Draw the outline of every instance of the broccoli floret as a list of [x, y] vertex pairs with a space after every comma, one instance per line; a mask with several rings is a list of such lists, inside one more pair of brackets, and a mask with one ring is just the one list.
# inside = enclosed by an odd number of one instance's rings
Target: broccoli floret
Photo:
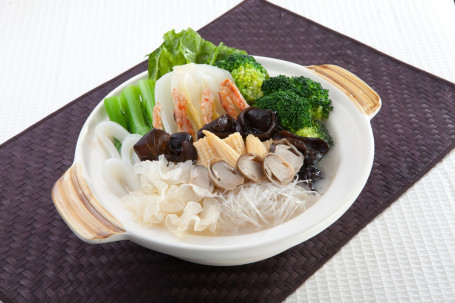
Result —
[[292, 79], [295, 86], [299, 92], [299, 95], [310, 99], [312, 106], [312, 115], [314, 120], [320, 120], [328, 118], [329, 114], [333, 107], [329, 98], [328, 90], [322, 88], [321, 84], [317, 82], [303, 76], [293, 77]]
[[308, 99], [303, 98], [294, 92], [289, 90], [281, 90], [265, 95], [254, 102], [254, 106], [259, 108], [272, 110], [276, 112], [282, 126], [286, 129], [294, 132], [307, 126], [310, 126], [312, 122], [311, 111], [311, 107]]
[[333, 145], [333, 141], [326, 127], [322, 122], [318, 121], [313, 121], [310, 125], [300, 129], [295, 132], [295, 134], [300, 136], [303, 137], [318, 138], [323, 140], [327, 142], [329, 145]]
[[309, 100], [311, 105], [312, 118], [316, 120], [321, 120], [329, 117], [329, 113], [333, 108], [331, 104], [331, 100], [329, 99], [328, 90], [322, 88], [321, 84], [303, 76], [292, 77], [280, 76], [273, 77], [265, 81], [262, 86], [262, 92], [266, 95], [276, 91], [286, 90], [287, 91], [292, 91], [300, 96]]
[[280, 76], [272, 77], [263, 82], [262, 89], [264, 95], [267, 95], [277, 91], [290, 90], [296, 93], [296, 94], [300, 94], [299, 93], [294, 84], [292, 78], [282, 75], [278, 75]]
[[225, 59], [216, 62], [215, 66], [228, 70], [231, 74], [235, 83], [246, 100], [250, 105], [255, 100], [263, 95], [261, 88], [264, 81], [269, 78], [268, 73], [261, 64], [256, 61], [251, 55], [233, 54]]
[[284, 128], [300, 136], [318, 138], [325, 140], [331, 145], [334, 144], [327, 129], [321, 120], [328, 118], [329, 112], [333, 109], [328, 94], [328, 90], [323, 89], [319, 83], [303, 76], [289, 77], [280, 75], [265, 80], [262, 86], [264, 96], [255, 101], [254, 106], [267, 109], [275, 110]]

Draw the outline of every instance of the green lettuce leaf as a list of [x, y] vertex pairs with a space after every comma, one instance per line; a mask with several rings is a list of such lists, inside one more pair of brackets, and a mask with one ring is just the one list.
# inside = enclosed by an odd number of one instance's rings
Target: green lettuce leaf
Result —
[[210, 64], [212, 65], [211, 61], [215, 59], [217, 54], [218, 54], [218, 48], [220, 48], [216, 46], [212, 43], [204, 40], [204, 41], [201, 46], [195, 62], [199, 64]]
[[222, 43], [217, 46], [210, 42], [203, 39], [197, 32], [190, 28], [177, 33], [173, 30], [165, 33], [163, 37], [164, 41], [160, 47], [148, 55], [148, 75], [149, 79], [155, 81], [168, 72], [172, 71], [173, 66], [194, 62], [200, 64], [207, 64], [214, 65], [215, 62], [223, 59], [234, 53], [247, 54], [246, 51], [233, 48], [226, 46]]
[[248, 55], [246, 51], [233, 48], [223, 45], [222, 45], [216, 58], [216, 61], [222, 60], [226, 58], [235, 53], [237, 54]]

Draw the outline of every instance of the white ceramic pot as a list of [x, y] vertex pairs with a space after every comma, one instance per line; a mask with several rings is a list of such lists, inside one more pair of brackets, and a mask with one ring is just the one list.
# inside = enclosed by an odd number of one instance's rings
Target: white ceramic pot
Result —
[[[89, 243], [101, 243], [113, 241], [129, 240], [153, 250], [196, 263], [211, 265], [238, 265], [259, 261], [280, 253], [318, 234], [338, 219], [351, 206], [362, 190], [371, 171], [374, 155], [374, 140], [370, 120], [380, 109], [381, 103], [379, 96], [367, 85], [357, 77], [342, 68], [333, 65], [311, 66], [305, 67], [285, 61], [262, 57], [255, 58], [266, 68], [271, 76], [282, 74], [290, 76], [302, 75], [320, 82], [324, 88], [328, 89], [334, 108], [327, 123], [328, 128], [334, 139], [335, 144], [321, 163], [328, 176], [326, 188], [318, 201], [306, 211], [283, 224], [258, 232], [235, 236], [204, 236], [188, 235], [182, 238], [178, 238], [162, 227], [147, 229], [135, 222], [121, 204], [120, 199], [111, 192], [104, 183], [101, 174], [101, 165], [107, 157], [95, 137], [94, 128], [101, 121], [108, 120], [102, 100], [87, 119], [79, 135], [73, 164], [63, 176], [56, 182], [52, 191], [52, 196], [56, 207], [70, 228], [83, 240]], [[123, 88], [148, 76], [146, 71], [120, 85], [107, 96], [119, 94]]]

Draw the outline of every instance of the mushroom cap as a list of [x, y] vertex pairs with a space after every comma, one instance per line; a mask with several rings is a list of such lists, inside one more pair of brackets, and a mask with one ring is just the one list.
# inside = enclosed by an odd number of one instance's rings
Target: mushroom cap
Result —
[[302, 137], [294, 134], [288, 131], [281, 130], [276, 132], [273, 138], [277, 140], [285, 138], [292, 144], [301, 152], [302, 152], [305, 158], [305, 166], [309, 166], [314, 165], [321, 160], [324, 156], [329, 150], [328, 143], [323, 140], [318, 138], [314, 138]]
[[213, 191], [214, 187], [214, 186], [210, 179], [208, 169], [205, 167], [201, 165], [193, 165], [190, 172], [190, 183], [200, 187], [206, 189], [211, 192]]
[[295, 171], [292, 165], [276, 153], [267, 153], [264, 158], [263, 163], [263, 169], [266, 176], [272, 183], [280, 185], [285, 185], [290, 183], [293, 179], [295, 175]]
[[243, 176], [252, 181], [257, 183], [263, 181], [267, 179], [263, 170], [263, 163], [262, 159], [258, 154], [252, 153], [246, 153], [239, 157], [237, 164], [237, 169]]
[[278, 141], [274, 141], [270, 148], [270, 152], [274, 152], [283, 158], [293, 166], [295, 172], [298, 172], [303, 165], [305, 158], [303, 154], [292, 144], [286, 139], [283, 139]]
[[212, 158], [209, 162], [209, 175], [210, 179], [215, 186], [220, 189], [225, 190], [231, 190], [244, 183], [244, 177], [235, 168], [225, 161], [220, 158]]

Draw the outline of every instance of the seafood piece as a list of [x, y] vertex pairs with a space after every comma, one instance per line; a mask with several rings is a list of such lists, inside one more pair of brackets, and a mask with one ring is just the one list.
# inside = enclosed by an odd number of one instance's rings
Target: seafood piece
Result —
[[202, 93], [201, 104], [202, 116], [204, 124], [206, 124], [212, 121], [212, 117], [214, 112], [213, 102], [214, 104], [214, 96], [211, 91], [209, 87], [207, 87]]
[[190, 134], [194, 137], [194, 133], [195, 133], [190, 121], [187, 116], [187, 110], [186, 112], [187, 104], [187, 100], [185, 95], [179, 91], [173, 89], [172, 93], [172, 97], [174, 105], [174, 118], [177, 124], [177, 130], [180, 132], [186, 132]]
[[247, 103], [237, 87], [234, 82], [229, 79], [225, 79], [221, 84], [219, 93], [220, 101], [223, 107], [229, 115], [236, 119], [239, 113], [248, 107]]
[[154, 128], [163, 130], [163, 126], [161, 118], [161, 105], [162, 104], [158, 103], [154, 106], [153, 111], [153, 126]]
[[111, 121], [103, 121], [98, 124], [95, 128], [95, 134], [100, 144], [109, 158], [115, 158], [120, 159], [121, 157], [119, 153], [113, 143], [113, 139], [116, 139], [121, 142], [129, 135], [130, 135], [128, 131], [119, 124]]
[[121, 157], [122, 160], [129, 164], [133, 166], [136, 163], [140, 161], [139, 157], [137, 155], [134, 151], [134, 146], [142, 137], [141, 135], [137, 134], [130, 134], [121, 142], [122, 144], [120, 153]]
[[232, 102], [236, 105], [239, 110], [242, 111], [246, 109], [249, 105], [248, 104], [233, 81], [229, 79], [225, 79], [221, 84], [221, 91], [225, 91], [230, 98]]
[[134, 174], [132, 166], [126, 162], [120, 159], [110, 158], [103, 162], [101, 172], [103, 178], [106, 184], [111, 191], [119, 197], [122, 197], [129, 192], [137, 190], [141, 187], [138, 179], [136, 175]]
[[219, 91], [219, 96], [221, 104], [228, 115], [235, 119], [236, 119], [239, 113], [237, 109], [228, 96], [226, 92], [222, 91]]
[[[214, 96], [213, 108], [212, 119], [215, 119], [226, 113], [226, 112], [221, 104], [218, 92], [220, 88], [220, 84], [222, 80], [226, 78], [226, 76], [231, 76], [229, 71], [227, 75], [221, 74], [217, 76], [219, 77], [211, 77], [210, 74], [206, 74], [205, 80], [205, 84], [209, 87], [212, 92]], [[224, 76], [219, 80], [220, 76]]]
[[[174, 118], [175, 108], [174, 99], [177, 97], [176, 92], [180, 92], [184, 95], [186, 116], [190, 122], [195, 132], [209, 122], [227, 113], [221, 104], [219, 94], [221, 87], [221, 83], [226, 79], [233, 80], [229, 72], [223, 69], [210, 65], [189, 63], [184, 65], [174, 66], [173, 71], [166, 74], [157, 81], [155, 87], [155, 99], [161, 106], [161, 120], [163, 128], [170, 134], [183, 130], [182, 128], [183, 124], [179, 126]], [[181, 123], [186, 121], [178, 120]], [[179, 115], [179, 118], [183, 115]]]

